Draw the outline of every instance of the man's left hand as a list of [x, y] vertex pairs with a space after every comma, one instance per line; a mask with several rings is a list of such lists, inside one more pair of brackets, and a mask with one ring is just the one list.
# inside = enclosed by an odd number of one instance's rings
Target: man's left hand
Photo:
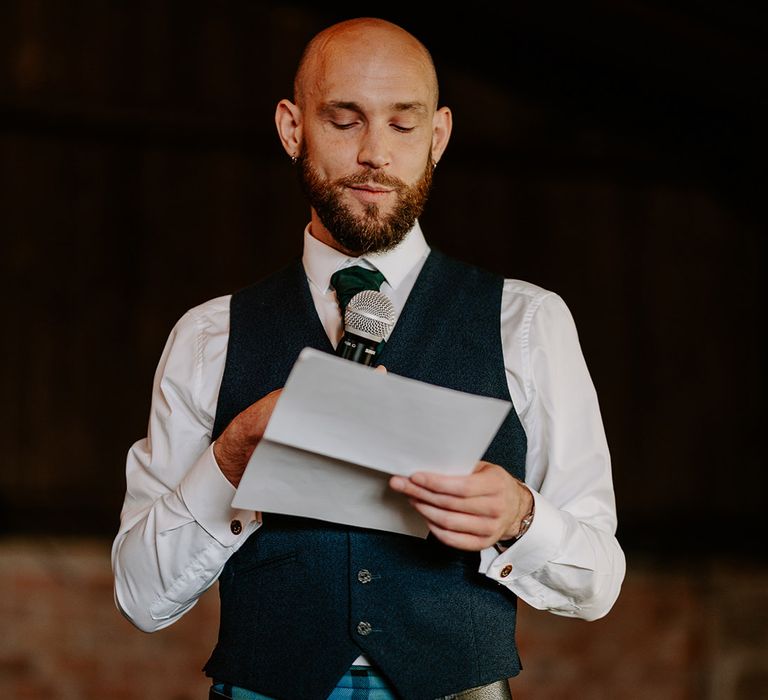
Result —
[[503, 467], [481, 460], [470, 475], [452, 476], [428, 472], [416, 472], [411, 477], [393, 476], [390, 480], [390, 487], [408, 496], [412, 505], [427, 521], [430, 531], [444, 544], [467, 551], [478, 551], [494, 545], [499, 541], [514, 538], [520, 531], [522, 519], [531, 512], [533, 501], [532, 494], [523, 483], [513, 477]]

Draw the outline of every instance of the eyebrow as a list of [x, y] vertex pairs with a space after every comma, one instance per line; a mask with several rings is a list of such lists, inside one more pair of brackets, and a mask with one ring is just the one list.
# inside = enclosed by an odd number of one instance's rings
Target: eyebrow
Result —
[[420, 102], [404, 102], [402, 103], [395, 103], [394, 106], [395, 110], [401, 112], [410, 112], [427, 113], [427, 107], [424, 103]]
[[[359, 114], [363, 114], [364, 110], [358, 103], [351, 101], [344, 101], [332, 100], [321, 105], [318, 112], [322, 115], [327, 115], [339, 110], [353, 111]], [[398, 112], [410, 112], [427, 114], [427, 108], [425, 104], [417, 101], [411, 102], [399, 102], [392, 105], [393, 109]]]

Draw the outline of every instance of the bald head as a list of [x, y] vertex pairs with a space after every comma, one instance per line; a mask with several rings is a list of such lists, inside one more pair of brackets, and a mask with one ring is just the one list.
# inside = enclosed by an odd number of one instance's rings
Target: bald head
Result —
[[449, 107], [437, 107], [438, 92], [436, 74], [430, 54], [418, 40], [397, 25], [378, 19], [362, 18], [335, 24], [314, 37], [304, 51], [295, 80], [294, 101], [281, 99], [276, 107], [275, 122], [284, 150], [298, 166], [300, 177], [311, 205], [311, 235], [326, 244], [348, 253], [384, 251], [398, 244], [411, 228], [426, 202], [433, 169], [448, 144], [453, 120]]
[[307, 98], [322, 89], [331, 65], [346, 62], [351, 66], [359, 67], [362, 60], [375, 65], [408, 66], [408, 71], [426, 85], [431, 101], [430, 107], [436, 110], [438, 97], [438, 86], [436, 73], [430, 53], [422, 43], [411, 34], [395, 24], [377, 18], [358, 18], [332, 25], [319, 33], [309, 42], [302, 55], [294, 81], [294, 100], [299, 107], [303, 108]]

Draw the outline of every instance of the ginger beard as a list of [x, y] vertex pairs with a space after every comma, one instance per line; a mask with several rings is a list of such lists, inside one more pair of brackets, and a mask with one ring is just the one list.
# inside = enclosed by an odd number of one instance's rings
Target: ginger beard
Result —
[[[319, 176], [303, 150], [297, 163], [302, 188], [323, 224], [333, 237], [346, 250], [359, 255], [388, 251], [398, 245], [412, 227], [416, 219], [422, 212], [431, 188], [434, 165], [430, 152], [423, 176], [413, 185], [409, 186], [398, 178], [381, 172], [364, 171], [332, 181]], [[356, 215], [342, 200], [346, 187], [367, 184], [373, 183], [391, 188], [395, 191], [397, 199], [390, 213], [381, 214], [379, 204], [367, 203], [361, 215]]]

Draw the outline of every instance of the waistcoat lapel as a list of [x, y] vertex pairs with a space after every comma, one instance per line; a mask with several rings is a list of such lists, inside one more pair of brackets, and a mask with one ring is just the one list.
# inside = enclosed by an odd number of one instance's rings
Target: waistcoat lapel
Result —
[[333, 348], [317, 315], [303, 266], [300, 259], [260, 282], [232, 295], [230, 306], [230, 337], [227, 350], [227, 355], [212, 436], [214, 441], [234, 417], [257, 400], [273, 390], [283, 386], [301, 350], [306, 346], [333, 354]]

